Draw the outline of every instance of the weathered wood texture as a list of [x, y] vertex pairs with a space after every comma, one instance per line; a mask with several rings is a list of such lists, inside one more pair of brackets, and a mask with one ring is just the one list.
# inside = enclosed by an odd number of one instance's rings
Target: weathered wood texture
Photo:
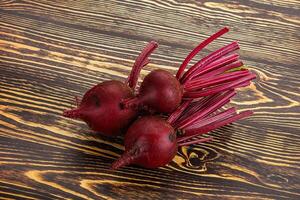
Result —
[[[153, 1], [144, 0], [140, 1], [128, 0], [123, 1], [69, 0], [0, 0], [0, 181], [0, 199], [260, 199], [300, 199], [300, 120], [299, 113], [300, 90], [299, 86], [300, 74], [299, 61], [300, 39], [299, 1], [292, 0], [261, 1], [257, 0], [229, 1], [214, 0], [208, 1], [169, 0]], [[142, 77], [154, 68], [164, 68], [174, 73], [185, 56], [199, 42], [225, 25], [231, 27], [231, 32], [211, 45], [200, 56], [234, 40], [239, 40], [242, 48], [240, 52], [242, 59], [259, 75], [255, 83], [242, 91], [232, 103], [242, 110], [251, 108], [256, 112], [252, 117], [225, 127], [211, 133], [215, 138], [212, 142], [187, 148], [182, 148], [174, 160], [169, 166], [155, 170], [148, 170], [131, 166], [115, 172], [109, 170], [109, 166], [123, 150], [121, 138], [111, 139], [97, 136], [89, 131], [84, 123], [63, 118], [61, 114], [63, 110], [72, 106], [74, 96], [83, 94], [89, 87], [103, 80], [112, 79], [124, 80], [128, 74], [135, 58], [147, 41], [154, 39], [162, 45], [152, 56], [152, 63], [142, 71]]]

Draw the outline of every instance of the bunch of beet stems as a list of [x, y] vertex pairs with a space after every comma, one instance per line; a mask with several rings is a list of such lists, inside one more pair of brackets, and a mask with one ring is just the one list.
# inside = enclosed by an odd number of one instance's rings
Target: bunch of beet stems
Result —
[[[244, 64], [239, 59], [239, 55], [233, 52], [239, 49], [239, 44], [235, 41], [211, 53], [197, 62], [184, 73], [185, 69], [194, 56], [207, 45], [228, 31], [228, 28], [225, 27], [198, 45], [186, 58], [180, 67], [176, 75], [176, 79], [180, 82], [183, 90], [183, 94], [180, 106], [164, 120], [156, 116], [144, 116], [135, 121], [129, 128], [125, 135], [125, 152], [119, 159], [112, 164], [112, 169], [116, 169], [131, 164], [136, 164], [148, 168], [154, 168], [163, 166], [169, 163], [175, 155], [178, 147], [207, 142], [213, 138], [198, 138], [202, 135], [228, 124], [251, 115], [253, 111], [245, 111], [237, 114], [235, 107], [224, 109], [224, 106], [229, 103], [231, 98], [236, 94], [235, 89], [249, 85], [251, 80], [257, 77], [246, 69], [239, 69]], [[125, 101], [125, 104], [136, 103], [140, 99], [134, 98]], [[181, 134], [172, 136], [174, 131]], [[156, 88], [151, 85], [151, 89]], [[141, 87], [143, 90], [143, 82]], [[139, 129], [138, 133], [135, 129]]]
[[[243, 66], [243, 62], [239, 60], [239, 55], [235, 51], [239, 49], [239, 45], [237, 41], [235, 41], [213, 52], [198, 61], [185, 72], [184, 72], [190, 61], [206, 46], [230, 30], [226, 27], [225, 27], [202, 42], [187, 56], [181, 65], [175, 77], [166, 76], [167, 71], [159, 70], [152, 71], [145, 78], [141, 85], [140, 92], [136, 97], [125, 99], [123, 102], [125, 108], [143, 106], [155, 107], [155, 111], [159, 112], [170, 113], [176, 109], [183, 100], [200, 98], [228, 90], [246, 86], [249, 85], [251, 80], [255, 78], [255, 74], [251, 74], [249, 70], [245, 69], [236, 71], [232, 70]], [[167, 91], [171, 99], [171, 93], [173, 101], [161, 100], [163, 94], [156, 92], [156, 95], [153, 95], [153, 90], [158, 90]], [[156, 79], [163, 77], [161, 76], [167, 77], [165, 81], [158, 82]], [[164, 103], [164, 106], [158, 106], [158, 102]], [[170, 107], [170, 109], [164, 109], [164, 107]], [[168, 81], [170, 85], [164, 83]]]
[[194, 102], [190, 100], [186, 101], [173, 113], [168, 117], [167, 121], [176, 129], [181, 131], [179, 136], [177, 140], [179, 146], [183, 146], [200, 143], [204, 141], [208, 141], [207, 138], [202, 140], [203, 139], [194, 140], [196, 137], [214, 130], [243, 118], [250, 116], [254, 112], [247, 110], [238, 114], [235, 107], [227, 108], [222, 107], [229, 103], [230, 99], [236, 95], [236, 93], [234, 90], [230, 90], [223, 93], [214, 94], [214, 95], [206, 97], [198, 101]]
[[199, 52], [207, 45], [225, 33], [230, 30], [226, 27], [225, 27], [198, 45], [186, 58], [180, 67], [176, 75], [180, 82], [183, 86], [184, 91], [183, 98], [187, 99], [191, 99], [196, 98], [207, 96], [231, 89], [242, 87], [249, 85], [250, 81], [255, 78], [255, 75], [250, 73], [247, 69], [230, 72], [231, 69], [237, 68], [243, 66], [243, 62], [239, 60], [239, 55], [233, 52], [239, 49], [239, 45], [237, 41], [235, 41], [213, 52], [207, 56], [198, 61], [183, 74], [184, 69], [186, 68], [189, 62], [193, 59], [195, 55]]
[[167, 122], [171, 124], [175, 129], [181, 131], [177, 139], [178, 146], [184, 146], [206, 142], [212, 139], [211, 137], [207, 138], [197, 138], [200, 136], [214, 130], [243, 118], [245, 118], [253, 114], [253, 112], [249, 110], [238, 113], [237, 112], [235, 107], [225, 108], [223, 107], [231, 101], [229, 100], [237, 94], [234, 90], [230, 90], [225, 92], [221, 92], [204, 98], [198, 101], [194, 102], [191, 100], [186, 101], [174, 112], [168, 117]]
[[[182, 104], [166, 119], [156, 116], [146, 116], [142, 117], [132, 124], [132, 128], [129, 128], [125, 136], [125, 152], [119, 159], [112, 164], [111, 169], [118, 169], [127, 165], [134, 164], [148, 168], [155, 168], [164, 166], [172, 161], [177, 152], [178, 147], [202, 143], [209, 141], [213, 138], [209, 137], [200, 137], [204, 134], [240, 119], [250, 116], [253, 112], [249, 111], [245, 111], [237, 113], [235, 108], [233, 107], [225, 109], [223, 108], [236, 93], [234, 90], [223, 92], [206, 97], [196, 101], [188, 100]], [[179, 132], [182, 134], [175, 134]]]

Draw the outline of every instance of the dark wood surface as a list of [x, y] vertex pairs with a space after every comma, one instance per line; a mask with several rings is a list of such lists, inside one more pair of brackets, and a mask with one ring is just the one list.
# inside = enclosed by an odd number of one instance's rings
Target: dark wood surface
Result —
[[[300, 84], [299, 52], [300, 48], [300, 2], [295, 0], [203, 1], [176, 0], [152, 1], [144, 0], [140, 1], [128, 0], [123, 1], [69, 0], [0, 0], [0, 199], [300, 199]], [[110, 79], [124, 80], [129, 73], [134, 60], [147, 41], [156, 40], [160, 43], [160, 47], [152, 56], [152, 62], [142, 72], [142, 76], [157, 68], [163, 68], [174, 73], [188, 52], [201, 41], [224, 26], [230, 26], [231, 32], [215, 42], [199, 55], [201, 56], [234, 40], [239, 40], [241, 47], [240, 56], [258, 76], [254, 84], [246, 88], [230, 103], [237, 106], [240, 110], [251, 109], [256, 112], [253, 116], [210, 133], [214, 138], [212, 142], [187, 148], [181, 148], [174, 160], [167, 166], [153, 171], [131, 166], [118, 171], [109, 171], [109, 165], [123, 152], [122, 138], [113, 139], [100, 137], [90, 131], [84, 123], [61, 117], [62, 110], [72, 107], [75, 95], [79, 96], [92, 86], [102, 81]]]

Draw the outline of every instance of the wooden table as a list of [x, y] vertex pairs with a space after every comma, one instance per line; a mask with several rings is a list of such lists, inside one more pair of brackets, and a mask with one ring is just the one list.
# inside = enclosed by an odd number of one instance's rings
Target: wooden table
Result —
[[[299, 1], [286, 0], [262, 1], [255, 0], [245, 1], [170, 1], [129, 0], [123, 1], [69, 0], [0, 0], [0, 7], [0, 138], [0, 199], [181, 199], [300, 199], [300, 145], [299, 90], [300, 70], [299, 66], [300, 34]], [[110, 165], [123, 151], [122, 138], [112, 139], [98, 136], [90, 131], [83, 122], [67, 119], [61, 116], [62, 111], [73, 106], [75, 95], [79, 96], [92, 86], [102, 81], [110, 79], [124, 80], [129, 73], [134, 60], [147, 41], [156, 40], [160, 43], [160, 47], [151, 57], [152, 62], [142, 72], [142, 77], [154, 69], [161, 68], [174, 73], [186, 55], [200, 42], [224, 26], [230, 26], [231, 32], [215, 42], [202, 52], [198, 58], [234, 40], [239, 40], [241, 47], [240, 53], [242, 59], [259, 77], [250, 87], [243, 89], [231, 104], [237, 106], [240, 110], [251, 109], [256, 112], [252, 117], [232, 124], [210, 133], [214, 137], [214, 141], [201, 145], [181, 149], [171, 164], [156, 170], [149, 170], [131, 166], [118, 171], [109, 170]]]

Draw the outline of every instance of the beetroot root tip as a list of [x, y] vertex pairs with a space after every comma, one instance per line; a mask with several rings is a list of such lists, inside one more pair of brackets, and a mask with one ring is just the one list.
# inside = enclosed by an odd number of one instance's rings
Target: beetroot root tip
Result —
[[65, 117], [76, 119], [76, 118], [80, 118], [81, 114], [79, 109], [70, 109], [72, 110], [67, 110], [63, 111], [63, 114], [61, 114]]

